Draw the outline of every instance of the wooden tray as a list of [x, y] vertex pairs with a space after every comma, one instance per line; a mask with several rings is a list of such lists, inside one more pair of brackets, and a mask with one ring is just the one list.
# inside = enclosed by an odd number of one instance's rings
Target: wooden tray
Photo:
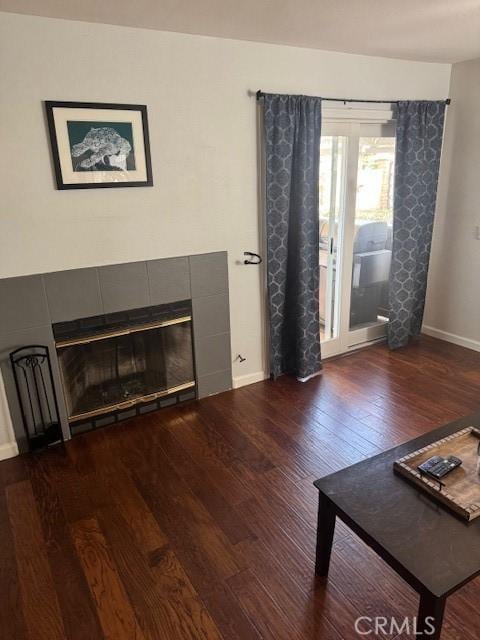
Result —
[[[394, 462], [394, 471], [406, 477], [466, 520], [470, 521], [480, 516], [480, 458], [478, 451], [480, 440], [480, 430], [472, 426], [461, 430], [412, 453]], [[434, 455], [446, 456], [453, 455], [462, 460], [462, 465], [451, 472], [442, 479], [443, 486], [434, 479], [420, 473], [417, 466]]]

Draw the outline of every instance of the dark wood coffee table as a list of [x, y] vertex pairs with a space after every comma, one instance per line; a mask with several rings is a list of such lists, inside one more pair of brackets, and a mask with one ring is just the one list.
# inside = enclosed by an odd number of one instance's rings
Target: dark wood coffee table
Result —
[[[411, 586], [420, 594], [420, 601], [417, 622], [419, 631], [430, 631], [425, 637], [436, 640], [440, 637], [446, 598], [480, 573], [480, 518], [469, 522], [460, 519], [405, 479], [393, 473], [393, 462], [403, 456], [469, 425], [480, 426], [480, 413], [441, 427], [407, 443], [318, 480], [314, 483], [319, 491], [319, 500], [316, 563], [316, 575], [327, 577], [336, 517], [340, 519], [381, 557]], [[433, 635], [429, 624], [433, 618], [435, 629]]]

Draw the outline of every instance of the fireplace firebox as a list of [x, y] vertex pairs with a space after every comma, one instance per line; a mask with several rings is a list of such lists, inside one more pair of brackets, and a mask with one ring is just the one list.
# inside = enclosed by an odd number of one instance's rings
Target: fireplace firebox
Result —
[[144, 414], [146, 408], [157, 409], [168, 399], [168, 403], [196, 397], [196, 387], [192, 335], [191, 301], [133, 310], [53, 325], [59, 364], [69, 421], [73, 434], [78, 426], [87, 424], [92, 428], [99, 425], [99, 419], [108, 416], [118, 419], [131, 409]]

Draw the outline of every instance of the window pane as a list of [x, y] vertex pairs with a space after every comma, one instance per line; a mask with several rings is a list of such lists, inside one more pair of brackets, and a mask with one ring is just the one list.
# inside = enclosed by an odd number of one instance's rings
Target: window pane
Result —
[[388, 297], [388, 285], [391, 257], [393, 210], [393, 194], [395, 139], [391, 137], [361, 137], [359, 141], [359, 154], [356, 195], [355, 234], [354, 238], [350, 325], [351, 329], [387, 321]]
[[320, 306], [321, 340], [328, 340], [338, 335], [338, 302], [339, 288], [337, 284], [337, 254], [339, 250], [338, 243], [339, 234], [338, 230], [344, 205], [345, 164], [346, 138], [341, 136], [322, 136], [320, 150], [319, 202], [320, 224]]

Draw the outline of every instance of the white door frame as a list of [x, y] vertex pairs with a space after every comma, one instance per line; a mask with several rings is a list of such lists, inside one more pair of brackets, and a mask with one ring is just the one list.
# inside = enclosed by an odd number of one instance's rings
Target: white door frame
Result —
[[[355, 230], [356, 196], [358, 168], [359, 140], [361, 136], [376, 136], [394, 134], [394, 125], [391, 110], [347, 108], [324, 109], [322, 124], [322, 135], [347, 136], [345, 166], [347, 179], [345, 184], [344, 203], [338, 220], [336, 256], [336, 270], [334, 316], [337, 320], [336, 335], [322, 343], [322, 357], [326, 358], [346, 352], [361, 345], [385, 336], [387, 326], [380, 323], [350, 331], [350, 317], [353, 253]], [[328, 270], [327, 293], [332, 291], [333, 268]], [[333, 256], [329, 255], [329, 261], [333, 261]], [[328, 296], [325, 304], [330, 305]], [[334, 230], [330, 225], [331, 234]]]

